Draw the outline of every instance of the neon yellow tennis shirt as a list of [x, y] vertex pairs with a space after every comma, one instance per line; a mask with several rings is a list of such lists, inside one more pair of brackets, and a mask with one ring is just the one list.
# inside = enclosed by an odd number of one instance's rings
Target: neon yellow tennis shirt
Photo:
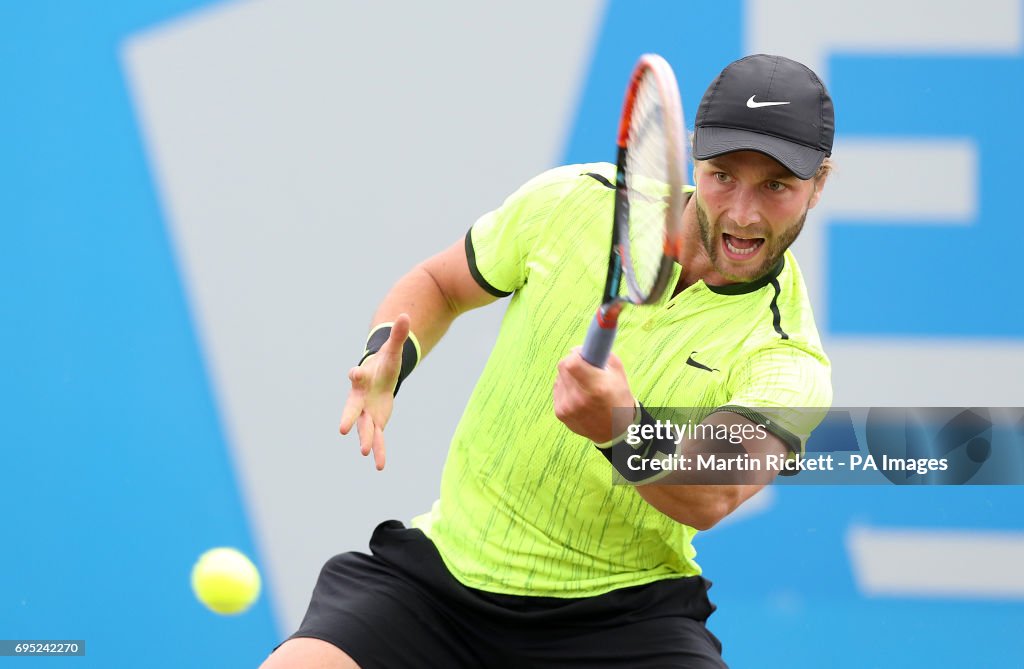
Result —
[[[583, 597], [663, 579], [700, 574], [692, 544], [696, 529], [675, 522], [648, 504], [631, 486], [613, 484], [611, 465], [590, 441], [569, 431], [554, 415], [552, 393], [558, 361], [582, 342], [604, 287], [611, 228], [615, 166], [602, 163], [559, 167], [533, 179], [473, 225], [465, 240], [472, 274], [492, 294], [512, 294], [497, 341], [454, 434], [443, 474], [440, 498], [429, 512], [413, 520], [434, 542], [451, 573], [464, 585], [492, 592], [532, 596]], [[624, 309], [614, 350], [623, 361], [633, 394], [647, 407], [687, 407], [827, 407], [831, 405], [830, 364], [821, 347], [802, 277], [790, 252], [774, 271], [757, 282], [712, 288], [699, 281], [672, 298], [669, 290], [659, 305]], [[820, 419], [804, 411], [777, 431], [797, 451]], [[685, 363], [689, 356], [712, 371]]]

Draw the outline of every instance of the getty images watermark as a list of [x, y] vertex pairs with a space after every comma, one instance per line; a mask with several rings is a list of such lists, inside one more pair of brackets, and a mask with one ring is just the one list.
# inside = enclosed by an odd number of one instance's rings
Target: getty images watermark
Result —
[[644, 419], [631, 422], [613, 456], [619, 483], [655, 480], [665, 484], [759, 484], [771, 480], [783, 484], [983, 485], [1024, 484], [1024, 408], [776, 408], [724, 407], [718, 409], [649, 408]]

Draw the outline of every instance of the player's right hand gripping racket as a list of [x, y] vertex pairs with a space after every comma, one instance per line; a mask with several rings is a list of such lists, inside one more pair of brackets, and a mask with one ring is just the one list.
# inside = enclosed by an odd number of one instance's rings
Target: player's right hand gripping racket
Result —
[[[612, 348], [620, 312], [625, 304], [645, 305], [657, 302], [664, 293], [672, 273], [673, 260], [681, 251], [682, 214], [685, 203], [683, 178], [687, 174], [688, 154], [684, 138], [685, 127], [678, 87], [672, 69], [662, 57], [647, 53], [638, 60], [628, 86], [618, 132], [618, 146], [613, 228], [607, 277], [601, 304], [589, 329], [582, 350], [582, 357], [594, 366], [604, 367]], [[621, 285], [623, 274], [626, 280], [625, 295]]]

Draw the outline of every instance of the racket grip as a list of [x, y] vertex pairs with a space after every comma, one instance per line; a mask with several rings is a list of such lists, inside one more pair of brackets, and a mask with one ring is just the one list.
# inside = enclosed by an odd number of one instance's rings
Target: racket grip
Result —
[[610, 355], [617, 331], [617, 319], [607, 319], [602, 326], [601, 311], [599, 310], [590, 324], [582, 349], [581, 355], [587, 362], [596, 367], [604, 368]]

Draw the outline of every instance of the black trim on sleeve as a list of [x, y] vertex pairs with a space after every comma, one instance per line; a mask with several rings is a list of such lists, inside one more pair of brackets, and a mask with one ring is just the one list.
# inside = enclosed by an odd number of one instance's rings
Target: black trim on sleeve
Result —
[[608, 188], [614, 190], [615, 187], [607, 178], [600, 174], [592, 172], [589, 172], [584, 174], [596, 180], [603, 185]]
[[775, 291], [775, 293], [770, 304], [770, 308], [773, 315], [773, 327], [783, 340], [789, 340], [789, 335], [781, 328], [781, 314], [777, 303], [781, 290], [780, 284], [776, 278], [772, 278], [771, 283]]
[[[757, 411], [749, 408], [736, 405], [727, 405], [718, 407], [717, 411], [728, 411], [742, 416], [764, 427], [767, 431], [780, 439], [785, 445], [790, 453], [789, 459], [793, 459], [804, 454], [804, 449], [801, 440], [795, 435]], [[793, 476], [798, 474], [799, 470], [783, 469], [777, 473], [781, 476]]]
[[794, 455], [803, 455], [803, 447], [800, 438], [780, 425], [776, 421], [774, 422], [757, 410], [737, 405], [726, 405], [717, 407], [716, 411], [726, 411], [740, 415], [762, 426], [769, 432], [780, 439]]
[[503, 291], [493, 286], [483, 277], [478, 268], [474, 249], [471, 236], [472, 228], [465, 235], [465, 249], [468, 261], [469, 270], [473, 278], [481, 288], [490, 294], [498, 298], [507, 297], [513, 293], [510, 291]]

